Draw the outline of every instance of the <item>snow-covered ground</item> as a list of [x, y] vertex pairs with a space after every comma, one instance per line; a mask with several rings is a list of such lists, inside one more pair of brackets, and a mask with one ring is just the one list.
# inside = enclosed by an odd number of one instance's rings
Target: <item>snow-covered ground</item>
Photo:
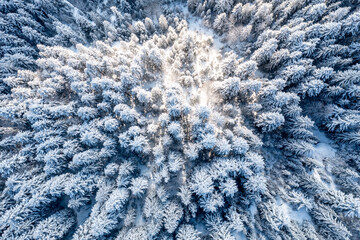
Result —
[[[321, 169], [315, 169], [314, 172], [314, 177], [320, 181], [324, 182], [328, 189], [335, 190], [337, 189], [333, 179], [335, 178], [331, 173], [331, 169], [336, 166], [336, 149], [332, 146], [333, 144], [331, 140], [325, 136], [326, 135], [317, 128], [314, 131], [314, 135], [318, 138], [319, 142], [319, 143], [315, 145], [315, 150], [313, 156], [317, 161], [321, 167]], [[327, 175], [330, 180], [330, 183], [325, 183], [325, 182], [321, 180], [321, 175], [320, 177], [319, 171], [323, 172], [322, 173]]]
[[94, 199], [93, 199], [91, 204], [89, 205], [85, 205], [80, 208], [76, 213], [77, 219], [77, 226], [79, 226], [83, 224], [89, 216], [91, 212], [92, 208], [94, 204]]
[[313, 132], [316, 137], [318, 138], [319, 142], [315, 147], [314, 157], [319, 160], [323, 160], [325, 158], [334, 158], [336, 155], [336, 150], [331, 146], [332, 142], [331, 140], [327, 138], [323, 132], [321, 132], [317, 127]]
[[236, 240], [247, 240], [246, 236], [242, 233], [235, 233], [234, 236]]
[[191, 31], [202, 34], [207, 36], [211, 36], [213, 38], [214, 42], [215, 48], [220, 50], [224, 48], [224, 44], [222, 44], [219, 36], [211, 29], [205, 26], [204, 25], [201, 18], [193, 15], [194, 14], [190, 14], [186, 5], [181, 5], [180, 7], [182, 10], [184, 14], [187, 19], [189, 31]]
[[285, 202], [284, 200], [279, 197], [277, 199], [278, 210], [279, 212], [279, 216], [283, 216], [283, 221], [284, 219], [285, 223], [291, 225], [290, 220], [293, 220], [299, 223], [303, 223], [303, 221], [308, 220], [306, 221], [311, 221], [311, 218], [305, 207], [301, 207], [301, 208], [297, 210], [291, 207], [289, 203]]

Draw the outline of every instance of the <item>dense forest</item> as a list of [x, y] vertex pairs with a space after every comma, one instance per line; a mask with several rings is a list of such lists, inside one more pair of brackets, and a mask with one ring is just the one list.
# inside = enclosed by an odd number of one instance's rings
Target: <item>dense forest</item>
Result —
[[108, 240], [273, 240], [360, 240], [360, 0], [59, 0], [0, 0], [0, 240], [41, 240], [45, 239]]

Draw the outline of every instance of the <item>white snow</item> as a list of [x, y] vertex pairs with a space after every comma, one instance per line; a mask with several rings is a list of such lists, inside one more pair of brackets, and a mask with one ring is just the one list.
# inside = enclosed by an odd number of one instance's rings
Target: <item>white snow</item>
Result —
[[315, 147], [314, 156], [317, 160], [321, 161], [326, 158], [334, 158], [336, 155], [336, 150], [332, 147], [329, 145], [333, 142], [331, 140], [327, 138], [323, 132], [320, 132], [318, 128], [316, 128], [313, 132], [316, 137], [318, 138], [319, 142]]
[[93, 205], [93, 199], [92, 202], [90, 205], [85, 205], [81, 207], [80, 208], [76, 213], [77, 222], [77, 226], [79, 226], [83, 224], [90, 215]]
[[252, 203], [249, 208], [249, 210], [252, 216], [254, 216], [257, 212], [257, 208], [255, 203]]
[[207, 231], [207, 228], [203, 223], [199, 222], [197, 222], [195, 226], [195, 228], [199, 233], [200, 231], [200, 234], [205, 236], [206, 235], [210, 232]]
[[289, 220], [293, 220], [299, 223], [301, 223], [306, 220], [311, 222], [311, 218], [307, 211], [305, 207], [303, 207], [298, 210], [294, 210], [289, 204], [290, 203], [284, 202], [278, 195], [277, 200], [278, 210], [280, 211], [280, 215], [285, 217], [284, 218], [284, 219], [287, 224], [291, 224]]
[[241, 233], [233, 233], [233, 237], [234, 236], [236, 240], [247, 240], [246, 235], [245, 237], [244, 233], [240, 232]]
[[306, 211], [305, 207], [303, 207], [298, 210], [293, 210], [286, 202], [287, 208], [289, 208], [290, 216], [292, 219], [300, 223], [301, 223], [306, 220], [309, 221], [311, 221], [311, 217], [307, 211]]
[[140, 207], [138, 205], [137, 214], [135, 220], [135, 226], [141, 226], [145, 224], [145, 221]]
[[319, 142], [315, 147], [313, 158], [316, 160], [320, 163], [321, 169], [315, 169], [313, 173], [314, 177], [320, 182], [323, 182], [319, 173], [320, 170], [322, 174], [326, 174], [329, 178], [331, 183], [325, 183], [329, 190], [337, 190], [336, 186], [334, 182], [335, 177], [331, 174], [331, 169], [332, 167], [336, 167], [336, 149], [335, 149], [331, 146], [332, 142], [331, 140], [327, 138], [323, 132], [321, 132], [317, 127], [313, 132], [316, 137], [318, 138]]
[[313, 131], [314, 135], [318, 138], [319, 142], [324, 143], [330, 144], [332, 141], [326, 137], [324, 133], [322, 132], [316, 127]]
[[322, 182], [320, 175], [318, 172], [318, 169], [314, 169], [313, 175], [315, 179], [319, 182]]
[[201, 106], [208, 105], [209, 103], [209, 94], [211, 91], [210, 86], [211, 82], [207, 82], [203, 84], [200, 89], [200, 97], [199, 95], [200, 100], [200, 104]]
[[186, 5], [182, 5], [181, 8], [186, 18], [188, 25], [189, 31], [191, 31], [212, 37], [214, 41], [214, 44], [215, 48], [220, 49], [221, 49], [225, 46], [221, 43], [219, 36], [215, 34], [213, 30], [205, 26], [204, 25], [201, 18], [193, 15], [194, 14], [190, 14]]
[[333, 148], [327, 143], [320, 142], [315, 146], [314, 157], [318, 160], [322, 160], [326, 158], [334, 158], [336, 155], [336, 150]]

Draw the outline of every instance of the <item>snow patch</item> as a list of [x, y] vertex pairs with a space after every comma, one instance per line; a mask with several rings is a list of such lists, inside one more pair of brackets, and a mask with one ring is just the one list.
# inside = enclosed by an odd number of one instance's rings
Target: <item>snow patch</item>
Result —
[[200, 89], [200, 105], [203, 106], [207, 105], [209, 104], [209, 100], [210, 90], [211, 92], [210, 86], [211, 82], [208, 82], [204, 83]]
[[321, 132], [317, 127], [313, 132], [316, 137], [318, 138], [319, 142], [315, 147], [314, 157], [318, 160], [322, 160], [325, 158], [334, 158], [336, 155], [336, 150], [329, 145], [333, 142], [331, 140], [327, 138], [323, 132]]
[[191, 31], [205, 35], [210, 36], [213, 38], [213, 41], [215, 48], [219, 49], [223, 49], [224, 46], [216, 33], [211, 29], [207, 27], [202, 23], [202, 19], [199, 17], [195, 16], [189, 12], [187, 7], [186, 5], [182, 5], [181, 8], [186, 18], [188, 25], [189, 31]]
[[138, 211], [137, 214], [135, 221], [135, 226], [143, 226], [145, 224], [145, 220], [144, 219], [141, 211]]
[[200, 234], [205, 236], [205, 235], [209, 234], [209, 233], [206, 226], [202, 223], [201, 222], [197, 222], [195, 226], [195, 228]]
[[336, 150], [333, 148], [327, 143], [320, 143], [315, 146], [314, 157], [319, 160], [323, 160], [325, 158], [334, 158], [336, 155]]
[[281, 215], [285, 217], [285, 221], [287, 224], [291, 224], [289, 220], [293, 220], [301, 224], [302, 223], [306, 220], [309, 221], [311, 221], [311, 217], [306, 210], [305, 206], [297, 210], [295, 210], [291, 207], [289, 203], [285, 202], [279, 197], [277, 197], [277, 204], [279, 208], [280, 214]]
[[257, 208], [255, 204], [256, 203], [252, 203], [249, 208], [249, 209], [251, 216], [253, 216], [257, 214]]
[[93, 202], [92, 204], [83, 206], [76, 212], [77, 224], [77, 226], [79, 226], [83, 224], [90, 215], [93, 205]]
[[299, 223], [303, 223], [306, 220], [310, 222], [311, 221], [311, 217], [308, 212], [307, 212], [305, 207], [303, 207], [298, 210], [294, 210], [286, 203], [288, 208], [290, 208], [290, 216], [291, 218]]
[[233, 233], [233, 237], [234, 236], [236, 240], [247, 240], [247, 239], [244, 233], [240, 232], [241, 233]]
[[313, 131], [314, 136], [316, 136], [318, 138], [319, 142], [323, 143], [327, 143], [328, 144], [332, 143], [332, 141], [326, 137], [327, 136], [316, 127]]
[[314, 148], [315, 149], [313, 157], [319, 162], [322, 168], [321, 170], [315, 169], [313, 174], [315, 178], [316, 179], [320, 182], [323, 182], [320, 175], [318, 171], [320, 171], [328, 176], [330, 180], [330, 183], [325, 183], [329, 190], [335, 190], [337, 189], [336, 185], [334, 181], [335, 177], [331, 174], [331, 169], [332, 167], [336, 167], [336, 163], [334, 161], [336, 157], [336, 149], [335, 149], [329, 144], [332, 144], [332, 141], [326, 137], [324, 133], [322, 132], [317, 128], [313, 131], [313, 132], [316, 137], [318, 138], [319, 142]]

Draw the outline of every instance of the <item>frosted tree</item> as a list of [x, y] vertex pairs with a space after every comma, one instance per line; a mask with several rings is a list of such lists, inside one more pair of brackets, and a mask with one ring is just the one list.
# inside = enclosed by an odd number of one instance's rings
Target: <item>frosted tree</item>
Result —
[[165, 16], [163, 15], [162, 14], [159, 18], [159, 24], [161, 31], [165, 32], [168, 28], [168, 22]]
[[214, 7], [217, 12], [219, 13], [228, 12], [230, 11], [233, 4], [233, 1], [231, 0], [220, 0], [215, 3], [215, 7]]
[[[230, 0], [214, 1], [171, 1], [158, 2], [154, 1], [7, 1], [0, 3], [0, 204], [0, 235], [5, 239], [235, 239], [243, 237], [253, 239], [358, 239], [359, 197], [359, 101], [359, 12], [355, 1], [234, 1]], [[299, 222], [298, 215], [306, 219]]]
[[164, 226], [166, 230], [170, 233], [173, 233], [177, 227], [181, 218], [183, 214], [181, 207], [177, 204], [173, 202], [169, 202], [171, 203], [165, 208], [164, 217]]
[[239, 3], [235, 5], [232, 11], [231, 15], [233, 19], [235, 22], [236, 23], [241, 21], [242, 17], [242, 12], [243, 4], [241, 3]]
[[220, 34], [226, 32], [228, 27], [228, 21], [226, 13], [222, 13], [218, 15], [214, 21], [214, 22], [213, 26], [215, 30], [217, 30]]
[[261, 131], [267, 132], [272, 131], [278, 128], [282, 125], [283, 125], [285, 120], [283, 116], [279, 113], [275, 112], [271, 112], [267, 113], [264, 113], [258, 116], [258, 117], [255, 122], [257, 123], [255, 124], [263, 130]]
[[199, 234], [192, 225], [185, 224], [181, 226], [180, 226], [178, 231], [177, 234], [176, 239], [179, 240], [200, 240]]
[[[56, 213], [45, 219], [38, 224], [34, 230], [33, 234], [33, 238], [36, 239], [51, 238], [55, 239], [59, 239], [63, 238], [70, 229], [74, 226], [75, 222], [75, 220], [72, 213], [66, 210], [63, 210]], [[57, 229], [60, 225], [61, 229]]]
[[256, 61], [258, 64], [258, 65], [262, 65], [268, 61], [269, 61], [271, 57], [274, 53], [276, 50], [278, 46], [278, 44], [277, 46], [278, 40], [274, 39], [270, 39], [264, 43], [261, 48], [257, 49], [252, 56], [251, 59], [252, 60]]

